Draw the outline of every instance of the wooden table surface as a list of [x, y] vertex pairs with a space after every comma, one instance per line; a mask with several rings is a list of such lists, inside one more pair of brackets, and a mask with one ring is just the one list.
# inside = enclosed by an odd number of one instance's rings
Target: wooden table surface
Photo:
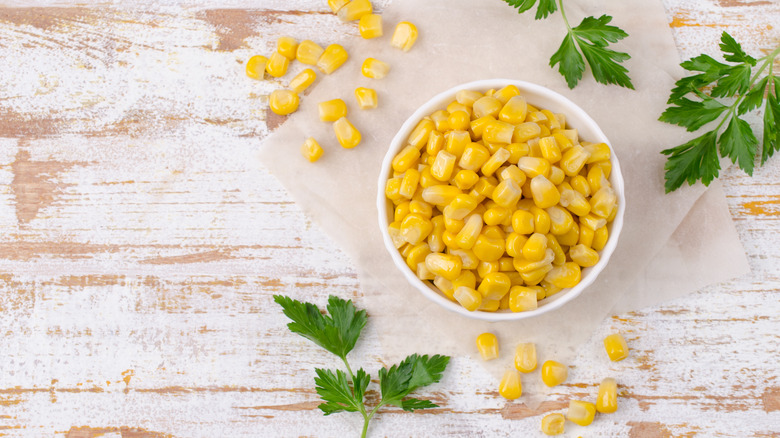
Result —
[[[252, 81], [243, 76], [243, 62], [252, 54], [267, 53], [281, 34], [326, 41], [342, 33], [357, 35], [355, 26], [341, 23], [328, 10], [324, 0], [227, 0], [181, 4], [146, 1], [131, 8], [107, 4], [73, 6], [61, 1], [6, 4], [0, 12], [0, 311], [0, 436], [130, 437], [309, 436], [358, 436], [361, 425], [357, 414], [321, 415], [313, 386], [313, 367], [338, 365], [328, 353], [289, 333], [271, 294], [296, 292], [320, 303], [331, 293], [365, 304], [352, 262], [308, 220], [267, 170], [258, 168], [254, 153], [279, 120], [265, 120], [266, 95], [280, 83]], [[606, 319], [583, 349], [598, 348], [603, 336], [614, 329], [626, 333], [633, 356], [609, 369], [620, 376], [621, 394], [619, 411], [567, 436], [694, 437], [778, 437], [780, 428], [780, 157], [748, 177], [734, 168], [722, 174], [729, 205], [752, 269], [751, 275], [709, 287], [671, 303]], [[562, 409], [570, 398], [590, 396], [605, 372], [604, 365], [574, 360], [577, 380], [557, 388], [552, 398], [535, 411], [497, 396], [497, 382], [472, 358], [455, 357], [441, 383], [422, 391], [442, 407], [413, 414], [384, 409], [372, 424], [372, 436], [537, 436], [542, 413]], [[682, 58], [716, 52], [720, 31], [727, 30], [758, 56], [780, 43], [780, 3], [776, 0], [664, 0], [664, 7]], [[382, 365], [377, 333], [369, 326], [354, 355], [368, 369]], [[375, 2], [380, 11], [390, 0]]]

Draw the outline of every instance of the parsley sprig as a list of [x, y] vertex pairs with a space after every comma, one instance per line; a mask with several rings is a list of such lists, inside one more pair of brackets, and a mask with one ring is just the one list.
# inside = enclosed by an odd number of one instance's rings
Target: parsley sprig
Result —
[[696, 131], [720, 118], [715, 128], [681, 145], [662, 151], [668, 158], [665, 167], [665, 189], [667, 193], [676, 190], [686, 181], [691, 185], [700, 180], [706, 186], [719, 175], [720, 165], [718, 156], [727, 157], [749, 175], [753, 174], [755, 158], [758, 151], [758, 139], [750, 125], [740, 117], [755, 110], [763, 105], [763, 138], [761, 148], [761, 166], [780, 148], [780, 77], [773, 70], [774, 61], [780, 54], [780, 45], [766, 56], [757, 59], [745, 53], [741, 45], [724, 30], [720, 46], [725, 63], [703, 54], [682, 63], [683, 68], [696, 74], [680, 79], [672, 90], [667, 103], [672, 105], [664, 111], [659, 120], [684, 127], [689, 131]]
[[324, 315], [316, 305], [302, 302], [280, 295], [274, 295], [274, 301], [281, 306], [285, 315], [293, 321], [287, 327], [293, 332], [306, 338], [342, 359], [348, 371], [315, 368], [315, 384], [317, 393], [324, 402], [317, 407], [327, 415], [339, 412], [358, 412], [365, 418], [361, 438], [366, 436], [370, 420], [381, 407], [389, 405], [396, 406], [406, 411], [439, 407], [429, 400], [408, 397], [413, 390], [439, 381], [450, 359], [448, 356], [436, 355], [431, 356], [414, 354], [405, 358], [402, 362], [389, 368], [381, 368], [378, 372], [381, 397], [379, 403], [370, 410], [364, 403], [364, 398], [372, 377], [361, 368], [354, 374], [347, 359], [348, 353], [353, 349], [367, 321], [366, 310], [357, 310], [351, 301], [347, 301], [331, 295], [328, 300], [327, 310], [330, 315]]
[[[563, 0], [542, 0], [538, 0], [538, 4], [535, 20], [546, 18], [560, 8], [562, 17], [567, 29], [567, 34], [559, 48], [552, 56], [550, 60], [550, 67], [558, 66], [558, 70], [564, 77], [569, 87], [574, 88], [582, 77], [586, 61], [596, 81], [605, 84], [613, 84], [628, 88], [634, 89], [626, 67], [620, 63], [631, 58], [627, 53], [615, 51], [607, 47], [611, 43], [615, 43], [629, 35], [620, 28], [609, 24], [613, 18], [605, 14], [598, 18], [591, 16], [584, 18], [579, 25], [572, 27], [568, 20], [563, 7]], [[521, 13], [529, 10], [536, 4], [537, 0], [503, 0]]]

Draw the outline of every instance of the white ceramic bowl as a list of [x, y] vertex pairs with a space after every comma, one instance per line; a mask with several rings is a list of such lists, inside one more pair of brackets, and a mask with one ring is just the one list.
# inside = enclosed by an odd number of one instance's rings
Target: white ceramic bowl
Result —
[[610, 143], [598, 126], [582, 109], [561, 95], [544, 87], [527, 82], [505, 79], [492, 79], [471, 82], [454, 87], [435, 96], [416, 110], [403, 124], [393, 139], [383, 162], [378, 181], [378, 191], [377, 204], [379, 215], [379, 225], [385, 246], [398, 269], [407, 280], [427, 298], [453, 312], [471, 318], [489, 321], [519, 320], [547, 313], [562, 306], [579, 295], [592, 283], [607, 264], [616, 246], [623, 222], [625, 208], [624, 183], [618, 161], [613, 149], [611, 156], [612, 168], [609, 180], [617, 193], [619, 206], [617, 214], [613, 222], [609, 225], [609, 240], [600, 253], [600, 260], [595, 266], [582, 269], [582, 278], [579, 284], [540, 301], [537, 310], [516, 313], [508, 310], [493, 312], [476, 311], [470, 312], [457, 303], [449, 300], [430, 282], [418, 279], [393, 244], [387, 231], [388, 225], [392, 220], [394, 212], [393, 205], [385, 196], [385, 187], [387, 179], [392, 175], [392, 159], [406, 144], [407, 137], [421, 119], [437, 110], [445, 108], [447, 104], [454, 100], [456, 92], [460, 90], [474, 90], [483, 92], [492, 89], [499, 89], [507, 85], [516, 85], [529, 104], [558, 113], [565, 113], [567, 126], [577, 129], [582, 141]]

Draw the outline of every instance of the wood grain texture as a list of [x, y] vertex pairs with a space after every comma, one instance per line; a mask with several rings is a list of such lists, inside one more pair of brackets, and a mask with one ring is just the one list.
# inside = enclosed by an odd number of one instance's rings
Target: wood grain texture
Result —
[[[266, 169], [257, 169], [254, 155], [260, 140], [282, 120], [266, 117], [267, 93], [290, 80], [250, 81], [243, 74], [243, 62], [252, 54], [269, 52], [279, 34], [326, 43], [341, 35], [357, 35], [354, 25], [340, 23], [320, 0], [266, 1], [224, 0], [217, 4], [144, 2], [131, 8], [97, 4], [75, 7], [69, 1], [29, 2], [25, 8], [0, 7], [0, 59], [6, 60], [0, 80], [0, 271], [0, 436], [125, 437], [304, 436], [357, 436], [361, 425], [354, 415], [321, 415], [313, 383], [314, 366], [338, 366], [333, 357], [290, 333], [271, 296], [277, 293], [295, 294], [322, 304], [330, 293], [364, 303], [352, 262], [310, 223]], [[386, 408], [372, 425], [373, 436], [537, 436], [541, 414], [564, 409], [570, 398], [592, 398], [602, 377], [618, 377], [621, 409], [586, 428], [570, 426], [566, 436], [663, 437], [780, 437], [780, 298], [780, 160], [774, 159], [750, 178], [733, 168], [723, 174], [729, 205], [753, 271], [749, 276], [713, 286], [674, 302], [605, 320], [573, 362], [569, 383], [552, 389], [538, 409], [498, 398], [495, 382], [473, 357], [455, 357], [443, 381], [421, 392], [441, 405], [439, 409], [409, 414]], [[730, 0], [664, 0], [668, 16], [682, 58], [716, 52], [719, 33], [726, 28], [755, 55], [777, 45], [780, 4], [770, 1]], [[376, 331], [369, 325], [353, 356], [356, 364], [372, 371], [384, 365]], [[601, 339], [614, 329], [625, 333], [634, 353], [628, 360], [613, 364], [599, 355]], [[389, 1], [375, 2], [381, 10]]]

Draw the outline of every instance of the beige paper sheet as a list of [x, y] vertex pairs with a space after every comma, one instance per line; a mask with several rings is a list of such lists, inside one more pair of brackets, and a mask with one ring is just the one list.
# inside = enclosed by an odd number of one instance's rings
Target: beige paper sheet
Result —
[[[485, 366], [497, 376], [511, 364], [512, 349], [519, 342], [537, 342], [541, 360], [553, 358], [566, 362], [612, 310], [626, 311], [680, 297], [709, 283], [722, 281], [747, 272], [747, 263], [732, 224], [722, 191], [710, 190], [705, 198], [703, 186], [687, 187], [672, 194], [663, 194], [663, 158], [658, 151], [691, 137], [682, 130], [657, 121], [674, 80], [681, 74], [678, 57], [660, 1], [588, 0], [567, 1], [567, 17], [576, 23], [585, 15], [608, 13], [631, 36], [617, 47], [635, 56], [626, 63], [637, 91], [594, 83], [588, 72], [576, 90], [568, 90], [561, 76], [548, 67], [548, 60], [565, 34], [559, 13], [547, 20], [535, 22], [530, 14], [520, 15], [500, 0], [395, 0], [383, 13], [385, 36], [377, 40], [344, 39], [341, 43], [349, 50], [350, 60], [331, 76], [319, 78], [316, 88], [302, 100], [301, 109], [262, 144], [260, 160], [283, 183], [304, 211], [348, 253], [357, 264], [371, 322], [381, 337], [385, 359], [393, 362], [412, 352], [475, 356], [474, 337], [485, 330], [498, 334], [505, 354]], [[393, 134], [415, 108], [437, 93], [466, 81], [502, 77], [534, 82], [562, 93], [590, 114], [610, 140], [620, 160], [626, 184], [627, 207], [623, 231], [611, 262], [596, 282], [579, 297], [553, 313], [526, 321], [489, 324], [452, 314], [425, 299], [400, 276], [381, 242], [375, 205], [379, 167]], [[363, 132], [363, 142], [352, 151], [339, 148], [329, 124], [318, 122], [317, 102], [341, 97], [349, 104], [349, 119]], [[407, 54], [388, 47], [393, 25], [402, 19], [416, 23], [421, 33], [416, 46]], [[360, 64], [369, 55], [392, 65], [389, 77], [377, 82], [360, 76]], [[357, 86], [369, 86], [378, 90], [381, 107], [370, 111], [358, 110], [352, 94]], [[316, 165], [305, 162], [297, 150], [307, 136], [314, 136], [327, 151]], [[524, 401], [533, 406], [546, 392], [532, 377], [524, 382]]]

